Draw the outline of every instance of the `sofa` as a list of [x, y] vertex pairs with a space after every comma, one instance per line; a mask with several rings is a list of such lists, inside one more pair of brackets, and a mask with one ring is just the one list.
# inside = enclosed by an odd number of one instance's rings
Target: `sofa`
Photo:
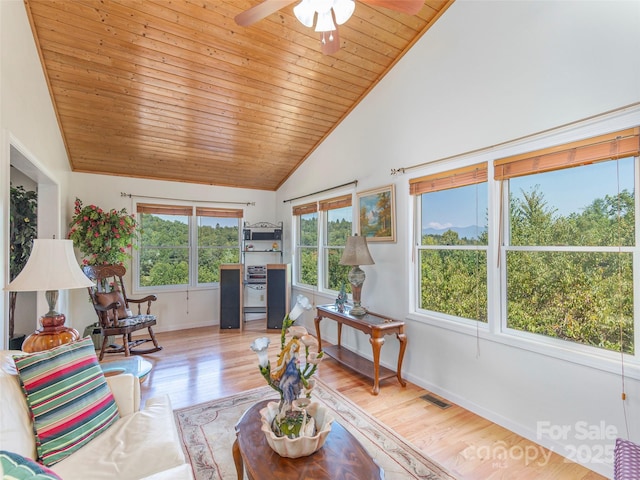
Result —
[[[117, 406], [117, 419], [103, 432], [65, 458], [48, 468], [62, 480], [99, 480], [103, 479], [146, 480], [183, 480], [194, 479], [191, 467], [185, 459], [168, 396], [162, 396], [148, 400], [143, 409], [140, 409], [140, 381], [130, 373], [107, 377], [106, 381]], [[12, 452], [28, 459], [37, 459], [37, 453], [33, 419], [15, 365], [13, 356], [24, 352], [0, 350], [0, 451]]]

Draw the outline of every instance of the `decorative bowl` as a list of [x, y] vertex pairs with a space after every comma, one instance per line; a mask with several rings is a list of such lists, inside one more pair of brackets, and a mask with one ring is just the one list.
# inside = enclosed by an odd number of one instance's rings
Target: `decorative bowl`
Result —
[[267, 442], [272, 449], [282, 457], [293, 458], [297, 458], [310, 455], [320, 449], [324, 444], [328, 434], [330, 433], [332, 423], [334, 419], [327, 408], [315, 402], [310, 403], [306, 409], [309, 415], [313, 417], [315, 421], [317, 429], [316, 435], [312, 436], [303, 436], [293, 439], [285, 436], [281, 437], [276, 436], [271, 428], [271, 424], [279, 410], [279, 404], [276, 402], [269, 402], [266, 407], [260, 410], [262, 424], [261, 428], [265, 435]]

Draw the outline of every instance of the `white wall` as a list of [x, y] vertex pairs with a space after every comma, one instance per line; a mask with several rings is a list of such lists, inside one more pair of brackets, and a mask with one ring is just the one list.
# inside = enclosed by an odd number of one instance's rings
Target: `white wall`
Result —
[[[279, 217], [290, 218], [291, 205], [281, 201], [356, 179], [360, 180], [355, 192], [390, 184], [396, 185], [397, 242], [369, 244], [376, 265], [364, 267], [367, 277], [363, 290], [363, 303], [371, 309], [406, 321], [409, 340], [404, 367], [405, 377], [567, 456], [573, 446], [583, 445], [592, 460], [601, 447], [612, 448], [613, 439], [583, 440], [575, 437], [576, 421], [598, 426], [601, 421], [616, 428], [620, 436], [626, 436], [620, 393], [619, 365], [601, 369], [575, 363], [542, 348], [519, 348], [501, 341], [499, 335], [475, 335], [474, 329], [449, 328], [436, 321], [429, 322], [411, 315], [411, 263], [412, 201], [408, 194], [408, 180], [428, 173], [431, 166], [411, 169], [404, 175], [390, 176], [391, 168], [410, 167], [489, 147], [640, 102], [640, 1], [457, 1], [451, 8], [278, 191]], [[628, 378], [626, 405], [631, 438], [640, 442], [640, 383]], [[566, 439], [538, 438], [538, 421], [573, 427]], [[343, 342], [371, 358], [369, 342], [362, 335], [343, 331]], [[621, 115], [600, 128], [613, 129], [640, 124], [638, 107], [628, 115]], [[397, 354], [397, 341], [390, 337], [382, 349], [382, 363], [393, 368]], [[610, 476], [611, 465], [591, 461], [586, 466]], [[335, 341], [335, 327], [324, 321], [323, 337]], [[306, 291], [318, 303], [332, 303], [335, 298], [318, 296], [316, 292]], [[565, 137], [581, 133], [575, 128], [566, 130]], [[580, 132], [598, 131], [587, 123]], [[632, 376], [638, 379], [638, 368], [634, 366]], [[585, 364], [597, 364], [584, 357]], [[472, 163], [472, 154], [463, 160]]]

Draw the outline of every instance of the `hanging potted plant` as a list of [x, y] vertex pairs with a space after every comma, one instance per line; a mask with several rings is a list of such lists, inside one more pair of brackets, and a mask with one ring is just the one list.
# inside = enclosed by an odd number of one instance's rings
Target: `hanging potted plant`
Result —
[[74, 214], [69, 225], [70, 229], [68, 236], [83, 256], [82, 265], [122, 264], [131, 257], [131, 250], [134, 245], [137, 223], [133, 214], [128, 214], [125, 208], [118, 210], [112, 209], [107, 211], [94, 205], [84, 206], [81, 200], [76, 198], [74, 206]]
[[[16, 186], [10, 185], [10, 282], [22, 271], [30, 255], [33, 244], [33, 240], [37, 235], [37, 193], [33, 191], [26, 191], [23, 186]], [[9, 292], [9, 343], [10, 349], [20, 349], [25, 336], [24, 334], [15, 335], [15, 311], [18, 292]]]

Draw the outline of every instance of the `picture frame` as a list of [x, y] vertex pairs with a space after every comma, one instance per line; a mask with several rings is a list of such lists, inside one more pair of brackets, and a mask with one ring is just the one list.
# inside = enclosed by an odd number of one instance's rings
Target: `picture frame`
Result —
[[368, 242], [396, 242], [395, 193], [395, 189], [393, 184], [382, 187], [357, 193], [357, 205], [358, 209], [356, 230], [359, 235], [366, 237]]

